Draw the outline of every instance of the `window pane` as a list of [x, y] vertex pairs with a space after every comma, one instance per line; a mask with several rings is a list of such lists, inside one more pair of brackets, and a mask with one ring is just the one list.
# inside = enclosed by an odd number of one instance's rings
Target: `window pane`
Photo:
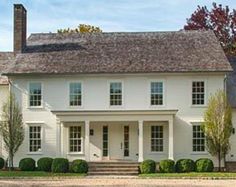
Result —
[[70, 106], [81, 106], [82, 104], [82, 92], [81, 83], [70, 83], [70, 103], [69, 101]]
[[151, 82], [151, 105], [163, 105], [163, 82]]
[[200, 125], [193, 125], [192, 130], [193, 128], [192, 136], [193, 152], [204, 151], [205, 151], [205, 136], [202, 130]]
[[70, 152], [81, 152], [82, 141], [81, 132], [81, 126], [70, 126], [69, 131], [69, 140], [70, 146], [69, 144], [70, 150]]
[[163, 126], [151, 126], [151, 151], [156, 152], [162, 152], [163, 150], [163, 143], [164, 145], [163, 136]]
[[205, 103], [205, 86], [204, 81], [196, 81], [192, 82], [192, 104], [195, 105], [204, 105]]
[[103, 126], [103, 155], [104, 157], [108, 156], [108, 126]]
[[120, 82], [112, 82], [114, 83], [110, 83], [110, 105], [113, 106], [122, 105], [122, 83]]
[[41, 83], [30, 83], [29, 86], [29, 105], [32, 106], [41, 106], [42, 92]]
[[32, 152], [36, 152], [41, 151], [41, 126], [30, 126], [29, 129], [29, 151]]

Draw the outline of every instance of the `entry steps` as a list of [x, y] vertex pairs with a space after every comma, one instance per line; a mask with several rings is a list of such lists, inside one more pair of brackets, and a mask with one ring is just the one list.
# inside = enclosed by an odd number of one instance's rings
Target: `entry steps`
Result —
[[110, 162], [107, 161], [103, 162], [89, 162], [88, 164], [89, 166], [88, 175], [138, 175], [139, 173], [139, 163], [137, 162]]

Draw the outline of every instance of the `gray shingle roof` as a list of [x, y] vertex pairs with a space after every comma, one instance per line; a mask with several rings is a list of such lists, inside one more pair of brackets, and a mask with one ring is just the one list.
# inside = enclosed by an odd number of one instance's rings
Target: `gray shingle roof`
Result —
[[8, 72], [11, 67], [12, 69], [12, 67], [14, 60], [15, 57], [13, 52], [0, 52], [0, 81], [0, 85], [8, 84], [8, 80], [7, 77], [3, 76], [1, 76], [1, 74]]
[[13, 74], [50, 73], [131, 73], [169, 72], [201, 72], [230, 71], [231, 67], [220, 45], [213, 32], [209, 31], [179, 31], [177, 32], [154, 32], [132, 33], [110, 33], [88, 34], [57, 34], [53, 33], [45, 34], [33, 34], [28, 38], [27, 47], [24, 53], [16, 55], [15, 66], [8, 71], [9, 74]]

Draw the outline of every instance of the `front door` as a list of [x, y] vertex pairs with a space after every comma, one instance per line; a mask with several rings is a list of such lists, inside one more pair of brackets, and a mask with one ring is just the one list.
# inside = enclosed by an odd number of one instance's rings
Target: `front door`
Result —
[[109, 138], [110, 140], [109, 145], [110, 149], [109, 153], [111, 161], [112, 160], [118, 160], [123, 159], [123, 135], [122, 128], [123, 126], [119, 124], [112, 124], [110, 125], [109, 126], [109, 130], [110, 134]]
[[113, 124], [109, 126], [110, 138], [109, 146], [110, 148], [109, 154], [110, 152], [110, 159], [112, 160], [116, 160], [127, 159], [125, 158], [129, 157], [129, 126], [127, 125], [117, 124]]

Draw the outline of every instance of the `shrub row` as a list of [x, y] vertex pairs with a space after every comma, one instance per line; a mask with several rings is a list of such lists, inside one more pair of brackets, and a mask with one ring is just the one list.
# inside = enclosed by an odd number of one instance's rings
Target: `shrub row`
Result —
[[[69, 172], [78, 173], [87, 173], [88, 171], [88, 165], [86, 161], [78, 159], [73, 161], [70, 166], [68, 159], [62, 158], [57, 158], [53, 159], [48, 157], [42, 157], [44, 158], [40, 158], [37, 162], [37, 166], [38, 166], [37, 170], [41, 171], [59, 173], [65, 173], [71, 171]], [[25, 171], [32, 171], [36, 170], [36, 163], [34, 159], [30, 158], [25, 158], [20, 160], [19, 165], [20, 170]]]
[[[214, 168], [213, 161], [207, 158], [200, 158], [194, 162], [193, 160], [189, 159], [181, 159], [176, 162], [176, 163], [172, 160], [168, 160], [170, 159], [160, 161], [159, 165], [159, 169], [161, 173], [170, 173], [177, 172], [181, 173], [186, 172], [194, 172], [192, 171], [201, 172], [212, 172]], [[151, 160], [144, 160], [140, 165], [140, 172], [143, 173], [155, 173], [156, 171], [156, 165], [155, 161]]]

